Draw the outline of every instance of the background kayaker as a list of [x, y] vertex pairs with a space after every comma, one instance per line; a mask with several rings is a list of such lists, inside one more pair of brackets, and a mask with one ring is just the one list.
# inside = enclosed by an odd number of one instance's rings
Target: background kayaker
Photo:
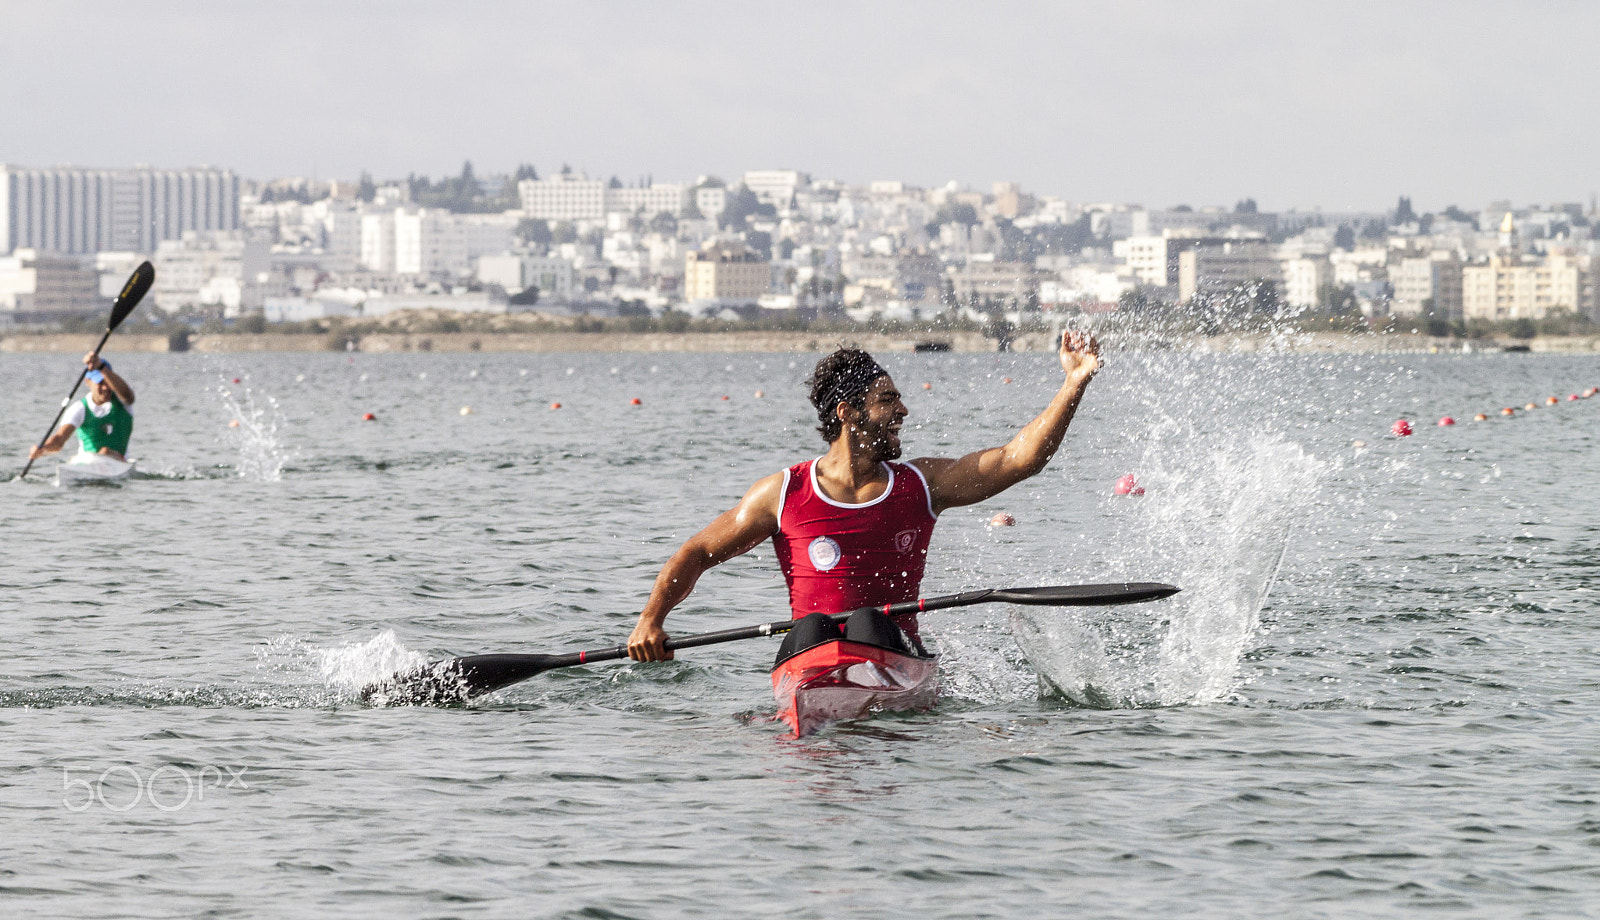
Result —
[[[908, 412], [890, 376], [866, 352], [845, 347], [820, 360], [809, 382], [827, 452], [815, 461], [806, 461], [757, 481], [737, 504], [686, 541], [663, 566], [628, 642], [629, 657], [639, 661], [671, 659], [663, 624], [669, 612], [687, 597], [704, 571], [773, 538], [795, 618], [916, 599], [920, 589], [925, 553], [937, 515], [947, 508], [978, 503], [1041, 471], [1057, 450], [1088, 384], [1099, 368], [1099, 346], [1091, 334], [1064, 332], [1058, 354], [1066, 378], [1048, 406], [1007, 444], [953, 459], [925, 457], [894, 464], [901, 453], [900, 429]], [[914, 616], [898, 622], [916, 640], [917, 626]], [[798, 626], [785, 646], [809, 642]]]
[[133, 426], [132, 405], [136, 397], [131, 386], [94, 352], [89, 352], [83, 360], [89, 369], [85, 377], [90, 391], [70, 406], [62, 417], [62, 424], [43, 444], [30, 448], [29, 459], [60, 451], [76, 429], [84, 453], [104, 454], [119, 460], [125, 460]]

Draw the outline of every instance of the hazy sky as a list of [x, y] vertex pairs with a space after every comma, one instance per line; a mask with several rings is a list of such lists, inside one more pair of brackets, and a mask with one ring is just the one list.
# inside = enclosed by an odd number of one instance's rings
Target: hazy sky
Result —
[[1507, 198], [1520, 202], [1586, 201], [1596, 188], [1600, 127], [1591, 96], [1600, 84], [1600, 4], [1454, 1], [1450, 2], [947, 2], [635, 3], [443, 2], [91, 3], [0, 0], [0, 161], [28, 165], [219, 165], [252, 177], [453, 174], [470, 158], [481, 175], [530, 162], [547, 174], [567, 163], [592, 175], [677, 181], [763, 168], [795, 168], [856, 183], [893, 177], [920, 185], [1018, 180], [1027, 190], [1080, 200], [1227, 206], [1249, 195], [1265, 208], [1384, 209], [1408, 193], [1419, 211]]

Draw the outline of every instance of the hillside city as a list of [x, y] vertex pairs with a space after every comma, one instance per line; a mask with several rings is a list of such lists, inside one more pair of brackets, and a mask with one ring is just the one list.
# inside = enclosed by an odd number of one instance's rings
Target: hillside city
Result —
[[395, 180], [243, 179], [230, 170], [205, 167], [177, 170], [0, 167], [0, 328], [43, 328], [101, 312], [133, 267], [148, 257], [157, 267], [153, 319], [227, 326], [381, 317], [409, 310], [614, 317], [670, 331], [695, 318], [799, 328], [821, 317], [867, 323], [951, 321], [1018, 323], [1059, 313], [1158, 312], [1200, 306], [1214, 313], [1288, 313], [1344, 319], [1347, 326], [1404, 320], [1438, 336], [1488, 330], [1524, 335], [1584, 331], [1597, 320], [1595, 204], [1492, 202], [1479, 210], [1418, 213], [1404, 196], [1386, 213], [1263, 212], [1248, 198], [1229, 207], [1076, 202], [996, 181], [988, 190], [951, 184], [927, 189], [892, 180], [853, 185], [795, 170], [760, 170], [681, 183], [593, 178], [564, 166], [549, 176], [526, 164], [509, 175], [477, 176], [468, 162], [456, 177]]

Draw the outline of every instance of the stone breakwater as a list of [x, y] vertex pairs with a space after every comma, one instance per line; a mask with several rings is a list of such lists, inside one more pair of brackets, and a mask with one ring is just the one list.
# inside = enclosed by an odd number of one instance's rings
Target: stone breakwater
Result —
[[[648, 333], [511, 332], [461, 333], [285, 334], [192, 334], [186, 348], [176, 347], [167, 335], [116, 334], [108, 345], [108, 352], [163, 352], [185, 350], [203, 353], [274, 352], [310, 352], [413, 353], [423, 352], [636, 353], [798, 353], [830, 351], [845, 340], [875, 353], [912, 352], [921, 346], [963, 353], [996, 352], [997, 342], [976, 332], [876, 334], [851, 334], [796, 332]], [[1414, 335], [1344, 335], [1331, 332], [1266, 336], [1221, 336], [1164, 343], [1170, 347], [1199, 349], [1219, 353], [1396, 353], [1459, 352], [1464, 348], [1461, 340]], [[93, 334], [0, 334], [0, 353], [82, 353], [96, 340]], [[1538, 337], [1526, 342], [1505, 340], [1470, 343], [1475, 352], [1510, 348], [1549, 353], [1600, 353], [1600, 336]], [[1018, 353], [1054, 350], [1053, 337], [1044, 332], [1018, 335], [1009, 347]]]

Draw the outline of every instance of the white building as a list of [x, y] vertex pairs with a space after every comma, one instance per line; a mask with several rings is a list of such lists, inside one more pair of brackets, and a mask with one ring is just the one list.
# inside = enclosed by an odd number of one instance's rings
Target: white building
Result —
[[1229, 240], [1188, 250], [1179, 254], [1179, 300], [1186, 303], [1197, 293], [1223, 293], [1259, 281], [1280, 281], [1282, 269], [1267, 244], [1258, 240]]
[[1303, 256], [1283, 260], [1282, 269], [1284, 286], [1283, 295], [1285, 302], [1292, 306], [1316, 309], [1320, 304], [1322, 290], [1332, 282], [1333, 276], [1331, 263], [1325, 257], [1311, 256]]
[[1461, 319], [1463, 315], [1462, 294], [1463, 265], [1453, 252], [1437, 251], [1426, 257], [1403, 258], [1389, 267], [1388, 274], [1394, 290], [1391, 311], [1398, 315], [1420, 315], [1431, 310], [1432, 315], [1447, 320]]
[[508, 294], [517, 294], [531, 287], [539, 289], [541, 301], [565, 301], [572, 298], [574, 273], [572, 262], [559, 256], [538, 256], [526, 253], [506, 253], [494, 255], [484, 255], [477, 260], [477, 277], [481, 281], [500, 285]]
[[359, 267], [378, 272], [393, 272], [395, 268], [395, 211], [362, 214], [360, 222], [360, 246], [358, 262]]
[[242, 231], [188, 232], [180, 239], [161, 242], [153, 258], [156, 274], [152, 295], [157, 305], [168, 311], [197, 306], [221, 306], [226, 317], [262, 307], [258, 285], [269, 270], [269, 247], [262, 241], [247, 239]]
[[419, 276], [464, 276], [473, 272], [473, 263], [480, 256], [507, 252], [512, 248], [515, 216], [503, 214], [455, 214], [444, 210], [403, 207], [394, 210], [360, 215], [360, 267], [373, 271]]
[[604, 208], [607, 213], [641, 214], [647, 217], [664, 212], [676, 217], [687, 209], [690, 198], [690, 190], [687, 186], [676, 184], [654, 184], [648, 187], [624, 188], [606, 188]]
[[601, 219], [608, 213], [643, 214], [650, 215], [666, 212], [676, 216], [687, 209], [690, 198], [690, 188], [679, 184], [654, 184], [648, 187], [628, 188], [611, 188], [607, 182], [589, 179], [581, 174], [560, 174], [550, 179], [538, 180], [523, 180], [518, 186], [524, 216], [531, 219], [568, 221]]
[[0, 164], [0, 254], [22, 247], [82, 255], [107, 250], [153, 251], [160, 241], [178, 239], [186, 231], [235, 230], [239, 225], [239, 178], [229, 170], [198, 168], [184, 170], [59, 168], [37, 169]]
[[546, 179], [532, 179], [520, 181], [518, 188], [524, 214], [531, 219], [571, 221], [585, 219], [601, 219], [605, 212], [606, 182], [599, 180], [591, 180], [581, 174], [565, 173]]
[[794, 170], [762, 170], [744, 172], [743, 177], [743, 184], [762, 202], [781, 209], [789, 207], [793, 200], [797, 189], [809, 183], [809, 177], [804, 173]]
[[77, 259], [28, 248], [15, 250], [10, 256], [0, 256], [0, 324], [55, 321], [70, 316], [104, 311], [105, 302], [99, 297], [98, 274]]
[[704, 218], [714, 219], [727, 208], [728, 191], [725, 187], [717, 186], [715, 187], [703, 187], [696, 189], [694, 195], [696, 208]]

